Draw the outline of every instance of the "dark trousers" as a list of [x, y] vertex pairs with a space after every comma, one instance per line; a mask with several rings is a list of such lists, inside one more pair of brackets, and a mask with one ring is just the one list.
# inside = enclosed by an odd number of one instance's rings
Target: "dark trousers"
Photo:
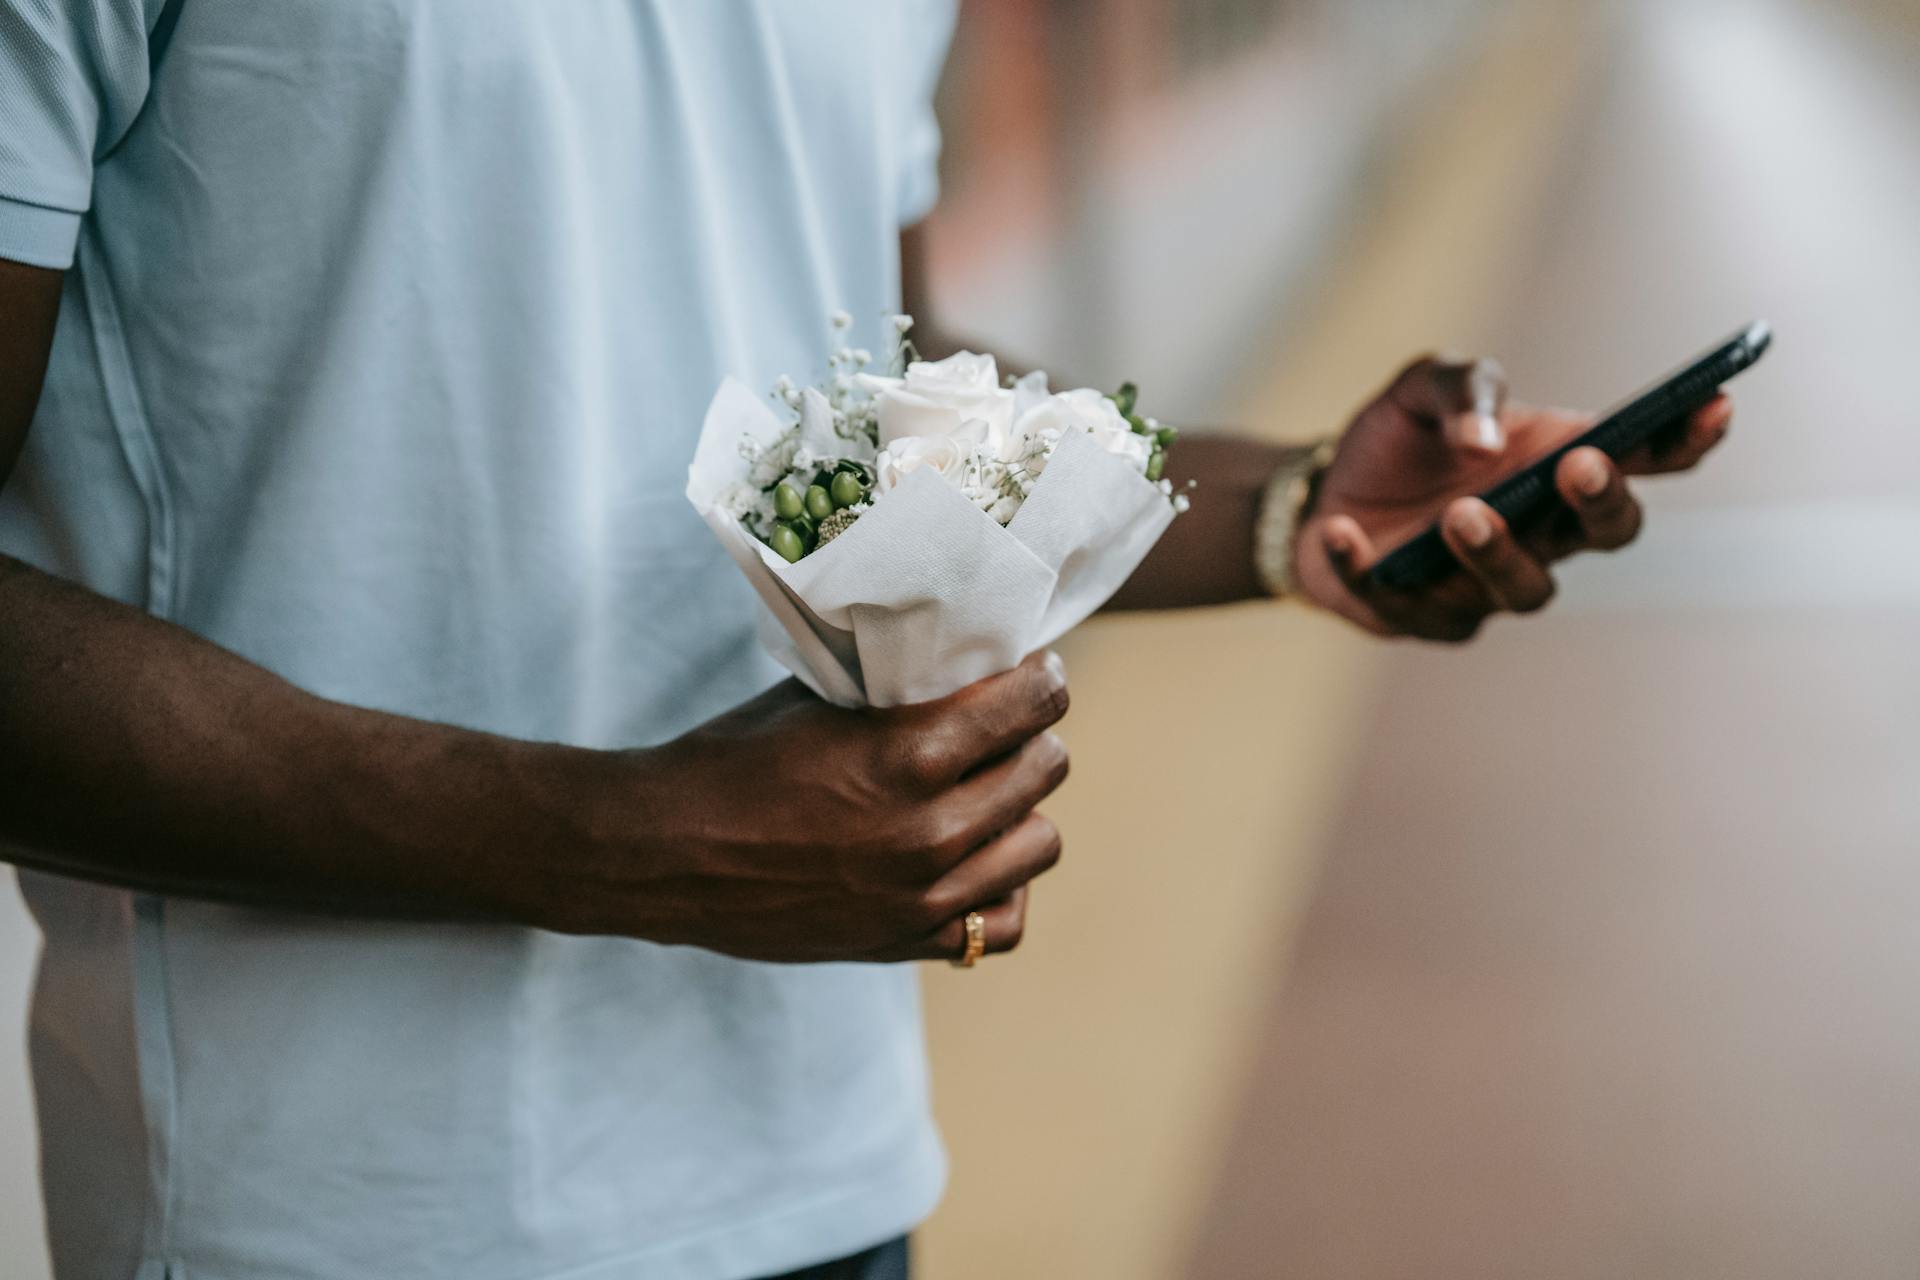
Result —
[[847, 1258], [804, 1268], [767, 1280], [909, 1280], [909, 1246], [906, 1237], [896, 1240]]

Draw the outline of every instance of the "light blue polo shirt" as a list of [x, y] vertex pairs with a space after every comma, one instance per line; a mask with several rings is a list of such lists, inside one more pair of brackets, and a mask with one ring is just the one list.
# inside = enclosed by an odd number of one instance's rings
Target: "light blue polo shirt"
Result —
[[[929, 98], [953, 17], [947, 0], [14, 0], [0, 7], [0, 257], [71, 269], [44, 398], [19, 468], [0, 501], [0, 550], [170, 619], [328, 698], [525, 737], [611, 748], [664, 741], [777, 679], [755, 642], [752, 593], [681, 496], [702, 409], [725, 375], [757, 385], [822, 366], [830, 311], [850, 311], [857, 341], [878, 349], [898, 297], [897, 232], [932, 203], [937, 140]], [[856, 1251], [913, 1227], [937, 1200], [944, 1162], [929, 1116], [914, 972], [897, 966], [762, 966], [689, 949], [505, 928], [350, 922], [156, 897], [23, 873], [46, 942], [30, 1030], [51, 1230], [60, 1280], [590, 1280], [753, 1277]]]

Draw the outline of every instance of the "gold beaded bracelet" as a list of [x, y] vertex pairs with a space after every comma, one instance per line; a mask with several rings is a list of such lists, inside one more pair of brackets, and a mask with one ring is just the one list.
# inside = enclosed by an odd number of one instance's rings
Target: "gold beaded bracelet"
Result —
[[1256, 574], [1265, 592], [1281, 599], [1298, 591], [1294, 552], [1298, 531], [1316, 494], [1320, 482], [1337, 449], [1337, 439], [1330, 438], [1302, 448], [1278, 467], [1264, 487], [1255, 527], [1253, 554]]

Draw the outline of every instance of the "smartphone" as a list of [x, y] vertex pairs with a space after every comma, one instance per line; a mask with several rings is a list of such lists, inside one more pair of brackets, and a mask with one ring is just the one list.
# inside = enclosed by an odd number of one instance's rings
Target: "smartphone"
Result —
[[[1597, 447], [1616, 460], [1660, 433], [1677, 428], [1714, 398], [1723, 384], [1758, 361], [1771, 344], [1771, 329], [1765, 322], [1755, 322], [1643, 394], [1610, 413], [1588, 431], [1494, 485], [1479, 496], [1516, 530], [1561, 502], [1553, 481], [1557, 464], [1568, 451], [1585, 446]], [[1383, 587], [1406, 590], [1426, 585], [1459, 568], [1436, 523], [1380, 560], [1371, 571], [1372, 581]]]

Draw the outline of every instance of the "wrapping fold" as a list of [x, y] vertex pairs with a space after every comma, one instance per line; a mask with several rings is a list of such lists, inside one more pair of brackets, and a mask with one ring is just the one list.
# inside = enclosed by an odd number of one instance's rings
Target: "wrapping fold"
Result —
[[1065, 434], [1011, 524], [1002, 527], [930, 467], [908, 474], [836, 539], [793, 564], [786, 561], [750, 533], [719, 501], [749, 468], [739, 449], [743, 438], [770, 444], [784, 428], [769, 406], [731, 378], [720, 388], [708, 410], [687, 482], [687, 497], [753, 585], [765, 608], [759, 631], [770, 654], [824, 698], [842, 706], [889, 706], [930, 700], [1017, 665], [1026, 654], [1049, 645], [1101, 606], [1128, 578], [1168, 527], [1174, 513], [1160, 489], [1082, 431]]

